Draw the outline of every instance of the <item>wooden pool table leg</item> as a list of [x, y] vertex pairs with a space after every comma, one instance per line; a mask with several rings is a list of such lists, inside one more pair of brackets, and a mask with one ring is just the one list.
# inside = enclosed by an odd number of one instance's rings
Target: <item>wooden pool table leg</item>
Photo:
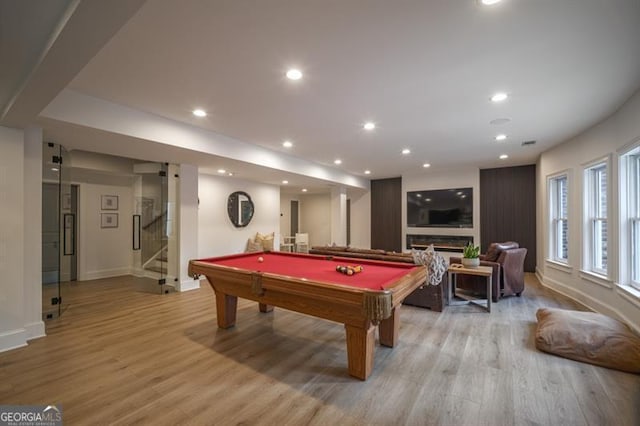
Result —
[[235, 325], [237, 306], [237, 297], [223, 293], [214, 289], [216, 298], [217, 323], [219, 328], [229, 328]]
[[380, 344], [389, 347], [394, 347], [398, 340], [399, 330], [399, 326], [400, 322], [399, 317], [400, 306], [396, 306], [398, 307], [394, 308], [390, 317], [380, 322], [378, 327], [379, 329], [379, 340]]
[[263, 303], [259, 303], [259, 308], [260, 312], [264, 313], [271, 312], [274, 310], [274, 306], [272, 305], [268, 305]]
[[369, 322], [363, 327], [358, 327], [346, 324], [345, 323], [348, 359], [348, 369], [350, 375], [365, 381], [372, 371], [373, 365], [375, 334], [375, 327]]

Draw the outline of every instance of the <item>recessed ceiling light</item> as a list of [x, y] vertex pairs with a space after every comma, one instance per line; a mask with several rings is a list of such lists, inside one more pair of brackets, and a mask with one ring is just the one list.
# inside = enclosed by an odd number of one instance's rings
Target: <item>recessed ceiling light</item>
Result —
[[499, 159], [507, 159], [508, 157], [508, 155], [507, 154], [503, 154], [499, 156]]
[[334, 160], [334, 164], [339, 165], [343, 162], [339, 159], [335, 159], [337, 160]]
[[307, 190], [308, 189], [304, 188], [303, 187], [302, 192], [307, 192]]
[[224, 169], [219, 169], [216, 171], [220, 174], [225, 174], [226, 172], [226, 170]]
[[480, 2], [482, 5], [486, 5], [488, 6], [496, 4], [500, 2], [502, 0], [480, 0]]
[[206, 117], [207, 115], [206, 111], [205, 111], [201, 109], [196, 109], [192, 111], [193, 115], [197, 116], [198, 117]]
[[283, 180], [282, 183], [283, 184], [287, 184], [290, 183], [286, 180]]
[[402, 154], [405, 155], [407, 155], [411, 153], [410, 149], [406, 148], [402, 150]]
[[370, 170], [366, 170], [365, 169], [364, 174], [367, 175], [371, 174], [371, 171]]
[[463, 192], [459, 191], [455, 194], [459, 195], [463, 195]]
[[425, 201], [430, 202], [431, 200], [431, 198], [426, 198]]
[[502, 141], [507, 139], [507, 136], [503, 134], [500, 134], [495, 137], [496, 142], [497, 141]]
[[428, 163], [424, 163], [422, 167], [425, 168], [429, 168], [431, 165]]
[[366, 122], [363, 127], [364, 129], [369, 131], [374, 130], [376, 126], [375, 123], [371, 122]]
[[495, 94], [491, 97], [491, 101], [494, 102], [500, 102], [506, 100], [508, 97], [509, 96], [505, 93], [500, 92]]
[[287, 148], [291, 148], [293, 145], [293, 143], [292, 142], [287, 140], [282, 143], [283, 147]]
[[419, 193], [415, 195], [418, 197], [419, 198], [423, 197], [422, 196], [422, 194]]
[[233, 176], [233, 174], [234, 173], [230, 172], [229, 171], [228, 176]]
[[290, 79], [291, 80], [299, 80], [301, 79], [303, 75], [301, 71], [299, 69], [291, 68], [293, 69], [289, 69], [286, 73], [286, 77]]
[[59, 169], [54, 167], [55, 168], [51, 168], [52, 171], [57, 172], [59, 171]]

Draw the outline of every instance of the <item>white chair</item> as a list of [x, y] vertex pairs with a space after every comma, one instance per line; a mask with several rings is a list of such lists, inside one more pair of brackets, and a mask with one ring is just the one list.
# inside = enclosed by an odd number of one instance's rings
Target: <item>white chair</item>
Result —
[[291, 236], [283, 236], [283, 241], [280, 245], [280, 250], [283, 251], [292, 252], [294, 251], [295, 237]]
[[301, 253], [308, 253], [309, 249], [309, 240], [308, 233], [296, 233], [295, 236], [295, 251]]

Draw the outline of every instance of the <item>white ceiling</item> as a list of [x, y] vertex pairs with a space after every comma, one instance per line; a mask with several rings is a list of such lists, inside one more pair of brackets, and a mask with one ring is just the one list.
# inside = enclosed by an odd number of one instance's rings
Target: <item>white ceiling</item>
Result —
[[[506, 0], [488, 8], [473, 0], [440, 1], [370, 0], [329, 1], [295, 0], [238, 1], [155, 0], [146, 2], [69, 84], [69, 89], [195, 126], [362, 176], [365, 169], [372, 170], [371, 179], [423, 172], [422, 163], [430, 162], [433, 170], [455, 166], [494, 167], [534, 163], [541, 152], [577, 134], [610, 115], [640, 87], [640, 0]], [[71, 138], [73, 127], [44, 121], [46, 134]], [[285, 79], [284, 72], [293, 65], [304, 71], [304, 78], [296, 83]], [[503, 104], [492, 104], [488, 99], [495, 91], [506, 91], [511, 97]], [[190, 113], [197, 106], [209, 112], [206, 119], [197, 119]], [[361, 128], [366, 120], [376, 121], [378, 128], [369, 134]], [[510, 123], [498, 126], [489, 124], [492, 119], [511, 118]], [[285, 138], [294, 141], [294, 149], [286, 150], [280, 145]], [[493, 140], [499, 132], [509, 136], [505, 143]], [[96, 149], [77, 140], [75, 148]], [[537, 140], [536, 146], [520, 146], [525, 140]], [[405, 146], [413, 152], [408, 157], [399, 153]], [[509, 160], [497, 160], [502, 152], [510, 156]], [[219, 165], [218, 158], [210, 160], [210, 168]], [[121, 144], [126, 152], [135, 141]], [[343, 160], [341, 167], [333, 164], [334, 158]]]

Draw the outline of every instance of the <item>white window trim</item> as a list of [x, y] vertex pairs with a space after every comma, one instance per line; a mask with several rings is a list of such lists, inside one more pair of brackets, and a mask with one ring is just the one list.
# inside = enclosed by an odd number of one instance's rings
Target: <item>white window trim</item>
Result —
[[[633, 265], [629, 260], [632, 256], [633, 239], [632, 238], [632, 229], [630, 225], [631, 216], [629, 202], [632, 197], [631, 192], [638, 189], [628, 186], [628, 175], [627, 160], [625, 157], [635, 150], [640, 149], [640, 137], [633, 140], [618, 151], [618, 176], [620, 200], [618, 200], [619, 209], [618, 212], [619, 226], [618, 233], [620, 240], [618, 244], [619, 254], [619, 286], [625, 289], [625, 294], [629, 297], [640, 297], [640, 282], [633, 281]], [[636, 213], [640, 216], [640, 210]], [[640, 268], [640, 264], [636, 266]]]
[[591, 271], [581, 270], [580, 275], [581, 279], [601, 286], [609, 289], [613, 288], [613, 281], [605, 278], [603, 275], [592, 272]]
[[[607, 155], [593, 160], [587, 163], [582, 164], [582, 174], [583, 214], [582, 230], [583, 248], [581, 271], [590, 275], [599, 277], [608, 282], [611, 274], [611, 252], [612, 247], [610, 211], [612, 204], [612, 177], [611, 156]], [[592, 215], [592, 198], [588, 191], [593, 187], [587, 177], [590, 173], [590, 169], [594, 168], [601, 165], [605, 165], [607, 175], [606, 179], [607, 191], [606, 201], [607, 203], [607, 217], [605, 218], [608, 228], [608, 246], [607, 267], [606, 271], [594, 267], [594, 259], [593, 242], [595, 238], [593, 234], [592, 226], [594, 223]]]
[[574, 269], [573, 266], [563, 262], [559, 262], [554, 260], [547, 259], [546, 264], [549, 268], [564, 272], [568, 274], [572, 274]]
[[[572, 178], [570, 169], [566, 169], [547, 176], [547, 226], [547, 232], [548, 240], [546, 258], [547, 263], [553, 268], [557, 264], [559, 270], [568, 271], [572, 271], [573, 267], [569, 263], [571, 248], [570, 230], [571, 204], [570, 200], [572, 187]], [[552, 213], [551, 194], [555, 193], [554, 184], [555, 179], [566, 177], [567, 185], [567, 206], [566, 219], [568, 224], [567, 229], [567, 239], [568, 243], [567, 252], [567, 259], [556, 258], [557, 247], [554, 241], [555, 233], [553, 230], [555, 226], [554, 219], [554, 211]]]

